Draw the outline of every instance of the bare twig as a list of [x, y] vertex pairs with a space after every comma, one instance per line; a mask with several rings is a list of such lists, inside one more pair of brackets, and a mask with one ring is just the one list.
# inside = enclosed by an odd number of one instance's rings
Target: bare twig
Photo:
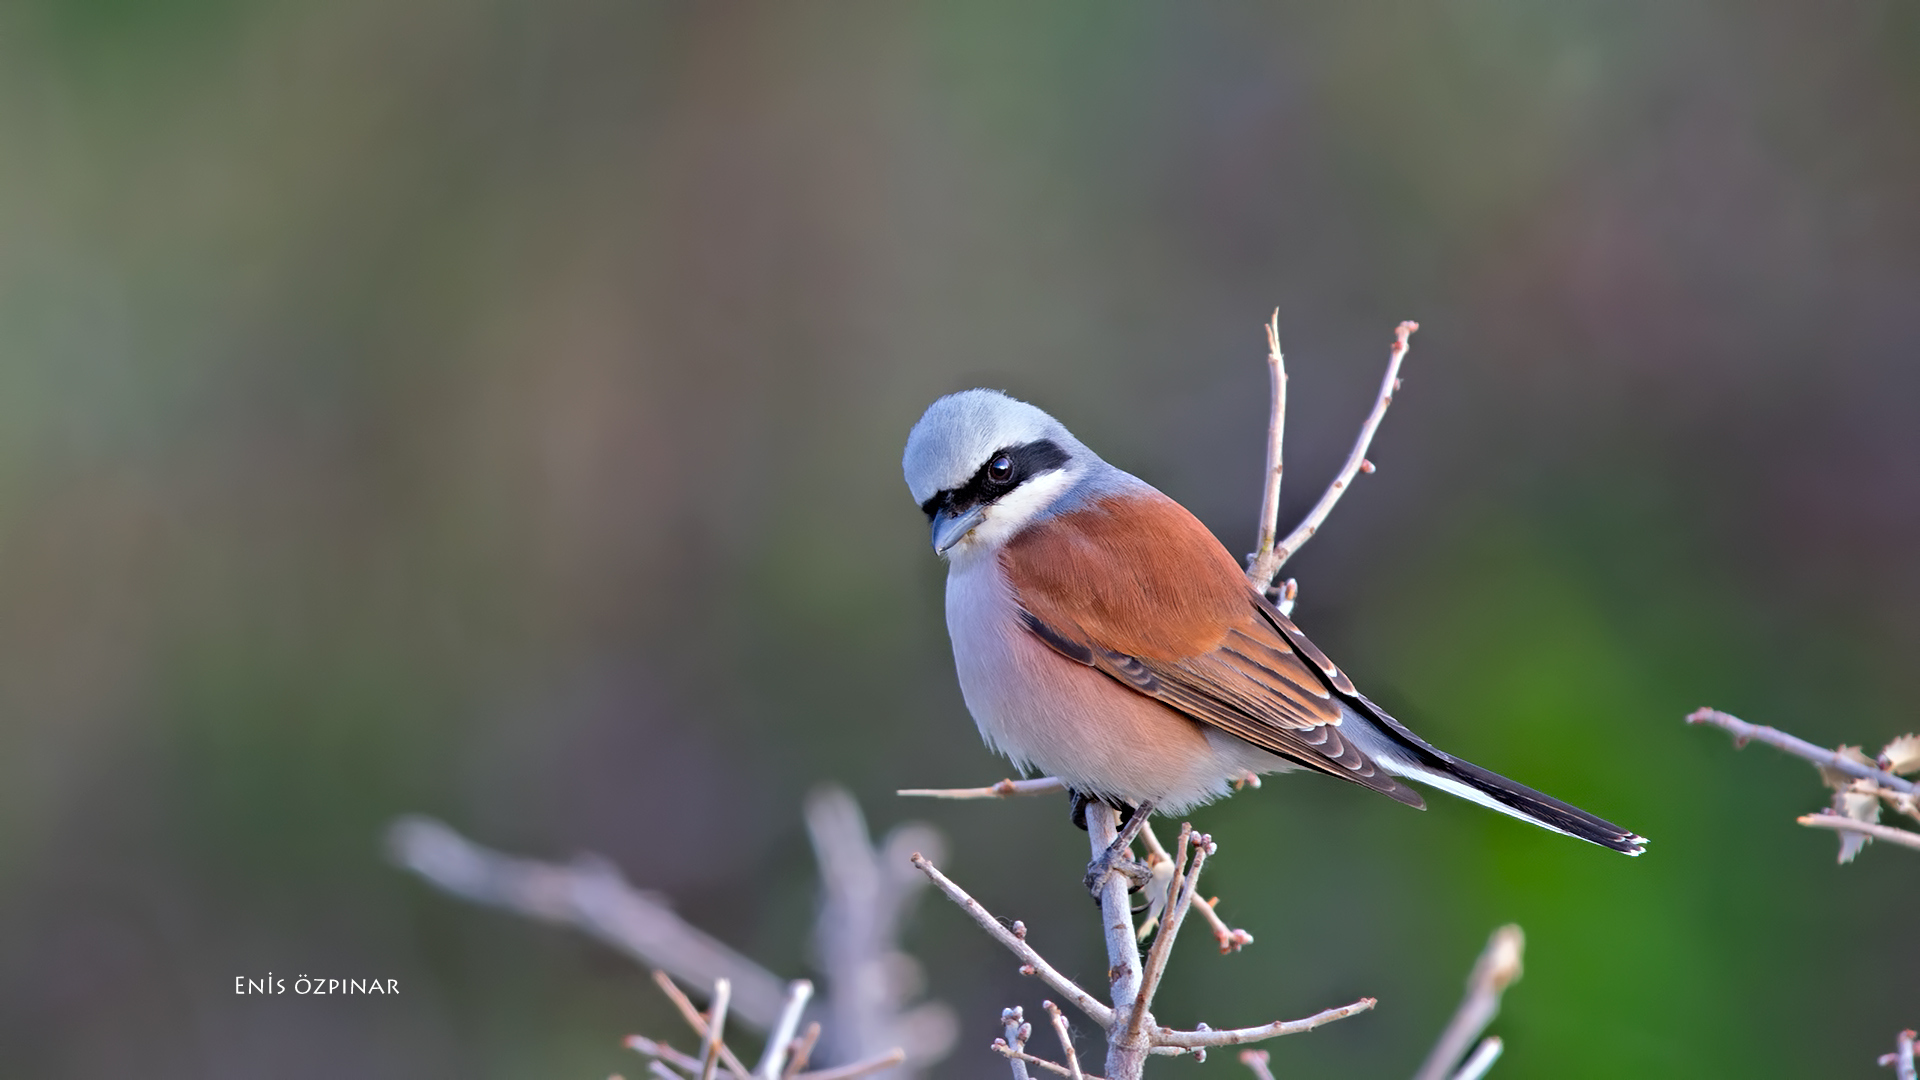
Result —
[[[1004, 1040], [996, 1039], [992, 1045], [992, 1049], [1006, 1058], [1012, 1064], [1023, 1068], [1028, 1064], [1035, 1065], [1054, 1074], [1062, 1076], [1073, 1076], [1066, 1067], [1023, 1051], [1016, 1051], [1006, 1045]], [[1083, 1074], [1083, 1080], [1104, 1080], [1100, 1077]]]
[[720, 979], [715, 982], [707, 1018], [707, 1030], [704, 1037], [701, 1054], [702, 1068], [699, 1080], [713, 1080], [719, 1063], [719, 1050], [723, 1047], [724, 1030], [731, 993], [731, 985], [726, 979]]
[[[1130, 1039], [1137, 1038], [1147, 1020], [1149, 1005], [1156, 993], [1179, 929], [1192, 903], [1200, 872], [1208, 855], [1216, 850], [1211, 838], [1204, 834], [1194, 835], [1189, 824], [1183, 824], [1174, 851], [1173, 874], [1168, 886], [1169, 896], [1166, 916], [1146, 960], [1140, 986], [1129, 1014], [1124, 1037]], [[1190, 849], [1192, 853], [1191, 866], [1182, 868]]]
[[[1024, 940], [1024, 926], [1018, 934], [1005, 926], [976, 900], [948, 878], [928, 859], [917, 851], [911, 858], [911, 863], [925, 874], [941, 892], [968, 914], [980, 926], [1022, 961], [1022, 974], [1036, 974], [1103, 1028], [1110, 1027], [1114, 1011], [1058, 971]], [[1124, 894], [1124, 880], [1120, 886]]]
[[1518, 926], [1510, 924], [1494, 931], [1470, 974], [1466, 996], [1420, 1069], [1415, 1075], [1415, 1080], [1446, 1080], [1459, 1060], [1497, 1014], [1503, 992], [1521, 976], [1524, 935]]
[[[651, 974], [655, 983], [676, 1007], [683, 1019], [702, 1041], [703, 1051], [701, 1059], [703, 1071], [707, 1069], [706, 1063], [710, 1056], [705, 1051], [709, 1036], [708, 1020], [664, 971], [656, 970]], [[736, 1080], [752, 1080], [744, 1066], [724, 1042], [714, 1042], [719, 1061], [725, 1065]], [[719, 1002], [719, 989], [716, 983], [715, 1002]], [[711, 1072], [704, 1072], [705, 1080], [710, 1080]]]
[[1270, 587], [1281, 563], [1275, 554], [1284, 465], [1283, 458], [1287, 380], [1278, 334], [1278, 310], [1277, 306], [1265, 328], [1269, 347], [1268, 360], [1272, 400], [1256, 551], [1248, 557], [1248, 578], [1255, 588], [1265, 591]]
[[[1004, 1038], [996, 1041], [996, 1046], [1004, 1045], [1016, 1054], [1024, 1052], [1026, 1042], [1031, 1036], [1031, 1024], [1025, 1021], [1023, 1010], [1018, 1007], [1011, 1007], [1003, 1010], [1001, 1018], [1004, 1030]], [[1014, 1080], [1030, 1080], [1024, 1061], [1017, 1057], [1008, 1057]]]
[[1053, 776], [1018, 780], [1004, 779], [995, 784], [983, 787], [938, 789], [934, 788], [918, 788], [900, 789], [895, 793], [900, 796], [961, 800], [982, 799], [1055, 793], [1067, 790], [1064, 782]]
[[1920, 850], [1920, 833], [1878, 824], [1856, 820], [1837, 814], [1823, 812], [1799, 816], [1796, 820], [1800, 825], [1846, 833], [1853, 833]]
[[1917, 1080], [1915, 1055], [1916, 1033], [1912, 1028], [1901, 1032], [1897, 1038], [1896, 1053], [1883, 1055], [1878, 1060], [1878, 1064], [1883, 1067], [1891, 1066], [1895, 1068], [1897, 1080]]
[[1077, 1058], [1067, 1020], [1059, 1008], [1050, 999], [1041, 1003], [1049, 1015], [1057, 1037], [1061, 1045], [1068, 1073], [1075, 1080], [1086, 1080]]
[[1836, 751], [1817, 746], [1797, 737], [1770, 727], [1751, 724], [1729, 714], [1709, 708], [1701, 708], [1685, 718], [1689, 724], [1706, 723], [1730, 732], [1738, 749], [1750, 741], [1759, 741], [1809, 761], [1822, 768], [1829, 769], [1899, 792], [1912, 794], [1920, 791], [1914, 783], [1889, 772], [1853, 761]]
[[1275, 1080], [1269, 1066], [1270, 1056], [1269, 1052], [1262, 1050], [1245, 1050], [1240, 1053], [1239, 1061], [1250, 1069], [1254, 1074], [1257, 1080]]
[[795, 1041], [783, 1080], [790, 1080], [804, 1072], [810, 1061], [812, 1051], [821, 1033], [821, 1025], [817, 1021], [809, 1023], [800, 1037]]
[[789, 994], [785, 1009], [769, 1035], [761, 1058], [753, 1074], [761, 1080], [779, 1080], [785, 1061], [802, 1013], [813, 994], [813, 984], [806, 980], [796, 980], [789, 985]]
[[1350, 1004], [1325, 1010], [1303, 1019], [1292, 1021], [1277, 1021], [1263, 1026], [1223, 1030], [1182, 1030], [1160, 1029], [1155, 1036], [1155, 1046], [1184, 1050], [1250, 1043], [1310, 1031], [1326, 1024], [1370, 1010], [1378, 1003], [1375, 998], [1363, 998]]
[[777, 1022], [786, 994], [784, 981], [678, 917], [659, 896], [634, 889], [608, 861], [584, 855], [565, 865], [511, 857], [472, 843], [441, 822], [422, 817], [405, 817], [394, 822], [387, 832], [387, 848], [392, 860], [443, 890], [463, 898], [547, 922], [574, 926], [651, 967], [659, 967], [694, 985], [708, 988], [719, 977], [734, 984], [733, 1008], [740, 1020], [761, 1031]]
[[[1267, 592], [1284, 563], [1315, 534], [1358, 473], [1374, 471], [1366, 453], [1399, 385], [1399, 369], [1410, 348], [1409, 338], [1418, 328], [1417, 322], [1405, 321], [1397, 327], [1388, 365], [1375, 402], [1343, 467], [1315, 505], [1291, 533], [1259, 558], [1258, 552], [1248, 570], [1248, 579], [1257, 588]], [[1274, 511], [1277, 515], [1277, 488]]]
[[1450, 1080], [1479, 1080], [1483, 1077], [1502, 1054], [1504, 1047], [1503, 1041], [1498, 1036], [1490, 1036], [1482, 1041], [1473, 1053]]
[[907, 1058], [906, 1052], [898, 1047], [882, 1054], [851, 1064], [797, 1074], [793, 1080], [849, 1080], [884, 1071], [904, 1063]]
[[638, 1035], [630, 1035], [624, 1041], [624, 1045], [648, 1057], [669, 1063], [688, 1072], [696, 1074], [702, 1069], [700, 1060], [677, 1050], [663, 1042], [657, 1042]]
[[816, 948], [831, 991], [826, 1002], [823, 1057], [836, 1062], [863, 1061], [898, 1045], [908, 1049], [916, 1066], [944, 1057], [958, 1036], [958, 1022], [946, 1005], [932, 1002], [909, 1008], [903, 996], [918, 980], [901, 974], [918, 972], [918, 964], [898, 948], [901, 924], [926, 882], [909, 865], [907, 856], [919, 849], [939, 857], [943, 839], [926, 825], [901, 824], [876, 846], [857, 802], [843, 788], [825, 787], [810, 793], [805, 806], [806, 823], [820, 869], [822, 904], [816, 923]]

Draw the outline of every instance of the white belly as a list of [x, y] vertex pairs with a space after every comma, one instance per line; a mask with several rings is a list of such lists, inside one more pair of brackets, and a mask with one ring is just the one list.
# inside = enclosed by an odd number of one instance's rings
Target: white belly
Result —
[[950, 570], [946, 596], [947, 617], [963, 697], [986, 742], [1021, 767], [1060, 777], [1076, 790], [1136, 803], [1151, 800], [1163, 811], [1175, 813], [1228, 793], [1228, 781], [1251, 771], [1266, 772], [1288, 767], [1282, 760], [1232, 736], [1213, 730], [1052, 650], [1023, 627], [1011, 588], [991, 555], [955, 561]]

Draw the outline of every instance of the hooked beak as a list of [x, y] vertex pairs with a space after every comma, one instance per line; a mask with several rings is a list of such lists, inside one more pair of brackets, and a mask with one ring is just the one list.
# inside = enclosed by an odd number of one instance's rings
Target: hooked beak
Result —
[[944, 508], [936, 512], [932, 522], [932, 545], [936, 553], [943, 556], [956, 544], [980, 524], [986, 515], [987, 509], [986, 505], [978, 505], [957, 515]]

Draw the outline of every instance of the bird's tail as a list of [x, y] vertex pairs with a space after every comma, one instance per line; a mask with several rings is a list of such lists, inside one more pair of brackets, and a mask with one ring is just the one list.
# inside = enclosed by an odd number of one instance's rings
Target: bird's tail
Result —
[[[1388, 771], [1437, 788], [1521, 820], [1633, 856], [1643, 853], [1648, 840], [1604, 819], [1514, 781], [1438, 750], [1362, 698], [1374, 715], [1352, 717], [1363, 722], [1344, 732], [1368, 755]], [[1360, 738], [1360, 728], [1371, 728]]]

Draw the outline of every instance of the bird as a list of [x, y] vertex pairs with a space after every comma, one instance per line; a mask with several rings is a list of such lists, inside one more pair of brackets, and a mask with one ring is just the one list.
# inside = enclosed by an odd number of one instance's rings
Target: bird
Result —
[[1150, 484], [1102, 459], [1044, 410], [995, 390], [971, 388], [933, 401], [909, 433], [902, 462], [909, 493], [930, 521], [932, 549], [947, 561], [945, 612], [961, 694], [986, 744], [1022, 769], [1059, 777], [1074, 795], [1077, 824], [1089, 800], [1100, 800], [1124, 814], [1130, 829], [1090, 865], [1086, 885], [1095, 891], [1114, 868], [1133, 873], [1122, 845], [1149, 813], [1179, 814], [1228, 794], [1234, 781], [1251, 774], [1308, 770], [1356, 783], [1416, 809], [1426, 805], [1407, 780], [1429, 786], [1541, 827], [1633, 856], [1644, 852], [1645, 837], [1436, 748], [1371, 701], [1247, 578], [1234, 558], [1192, 513]]

